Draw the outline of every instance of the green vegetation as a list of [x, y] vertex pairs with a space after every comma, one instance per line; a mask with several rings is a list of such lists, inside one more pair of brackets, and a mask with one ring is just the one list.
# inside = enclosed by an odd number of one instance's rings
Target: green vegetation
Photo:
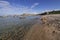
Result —
[[41, 13], [37, 15], [41, 15], [52, 14], [60, 14], [60, 10], [56, 11], [53, 10], [53, 11]]
[[60, 14], [60, 11], [52, 11], [50, 12], [48, 13], [50, 14]]

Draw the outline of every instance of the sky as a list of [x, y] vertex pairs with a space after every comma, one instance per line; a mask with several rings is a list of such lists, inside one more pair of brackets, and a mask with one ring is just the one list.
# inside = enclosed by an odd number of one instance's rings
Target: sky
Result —
[[60, 10], [60, 0], [0, 0], [0, 15], [19, 15], [25, 13], [26, 13], [30, 14], [28, 13], [32, 14], [36, 14], [41, 13], [47, 11], [56, 10]]

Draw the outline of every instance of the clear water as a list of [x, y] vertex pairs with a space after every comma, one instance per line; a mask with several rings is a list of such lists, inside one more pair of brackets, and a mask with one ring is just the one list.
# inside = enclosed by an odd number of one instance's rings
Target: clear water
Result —
[[34, 22], [35, 18], [39, 18], [39, 16], [29, 16], [23, 19], [18, 18], [20, 17], [10, 17], [4, 18], [0, 18], [0, 33], [4, 31], [12, 30], [12, 27], [13, 29], [16, 25], [20, 25], [25, 24], [30, 22], [28, 21], [30, 21]]

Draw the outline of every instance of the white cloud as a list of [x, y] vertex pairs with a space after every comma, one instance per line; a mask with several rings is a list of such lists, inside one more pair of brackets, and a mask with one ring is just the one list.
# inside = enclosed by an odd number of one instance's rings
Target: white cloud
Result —
[[[30, 8], [23, 6], [18, 7], [14, 6], [12, 6], [9, 2], [5, 1], [0, 1], [0, 15], [7, 15], [16, 14], [29, 13], [34, 13], [34, 12], [32, 8], [33, 8], [38, 5], [40, 4], [38, 3], [36, 3], [31, 6], [31, 8]], [[35, 11], [35, 13], [36, 13], [36, 12]]]
[[39, 3], [34, 3], [31, 7], [31, 9], [39, 5]]
[[10, 5], [9, 2], [5, 1], [0, 1], [0, 7], [8, 7]]
[[10, 3], [6, 1], [0, 1], [0, 15], [4, 15], [15, 14], [20, 14], [26, 12], [28, 12], [26, 11], [30, 8], [22, 6], [18, 7], [17, 7], [10, 5]]

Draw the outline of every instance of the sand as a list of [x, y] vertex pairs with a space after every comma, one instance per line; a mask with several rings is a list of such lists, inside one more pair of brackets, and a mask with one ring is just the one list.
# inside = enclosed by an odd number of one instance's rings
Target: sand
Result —
[[60, 15], [46, 15], [42, 16], [43, 17], [39, 20], [41, 21], [39, 24], [39, 21], [34, 25], [32, 27], [24, 38], [24, 40], [60, 40]]

